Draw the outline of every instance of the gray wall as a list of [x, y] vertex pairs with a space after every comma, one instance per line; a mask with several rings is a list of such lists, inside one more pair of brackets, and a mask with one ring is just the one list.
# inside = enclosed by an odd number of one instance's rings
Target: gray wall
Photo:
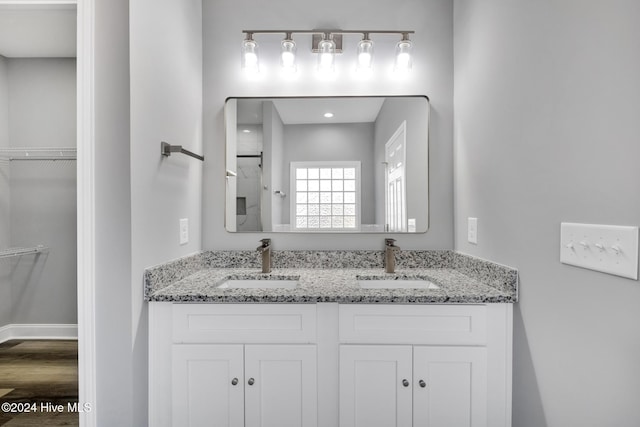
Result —
[[[261, 235], [254, 233], [228, 234], [224, 228], [224, 156], [224, 129], [223, 110], [224, 100], [230, 96], [256, 96], [260, 97], [310, 95], [384, 95], [427, 94], [432, 102], [431, 143], [437, 150], [432, 151], [433, 174], [441, 178], [431, 186], [430, 230], [425, 234], [399, 236], [399, 245], [404, 248], [438, 248], [451, 249], [453, 245], [453, 188], [452, 167], [453, 121], [453, 2], [449, 0], [383, 2], [327, 0], [321, 8], [311, 1], [274, 0], [268, 3], [258, 0], [245, 1], [241, 13], [235, 0], [205, 0], [203, 4], [204, 24], [204, 142], [206, 157], [203, 200], [203, 247], [207, 249], [254, 249]], [[243, 29], [264, 28], [310, 28], [325, 27], [353, 29], [363, 28], [414, 29], [414, 70], [406, 80], [393, 79], [387, 74], [396, 41], [393, 37], [377, 37], [376, 60], [378, 67], [369, 81], [357, 81], [353, 77], [354, 54], [343, 54], [337, 60], [337, 71], [341, 77], [335, 81], [319, 81], [315, 74], [315, 58], [307, 47], [308, 38], [300, 38], [298, 49], [300, 77], [288, 81], [277, 74], [280, 37], [260, 38], [265, 74], [257, 80], [248, 80], [240, 70], [239, 48]], [[364, 234], [355, 239], [351, 235], [316, 235], [278, 234], [273, 236], [275, 249], [377, 249], [383, 246], [382, 235]], [[355, 52], [358, 37], [345, 38], [345, 50]]]
[[[429, 127], [429, 108], [428, 101], [421, 97], [399, 99], [387, 98], [384, 103], [377, 118], [375, 126], [375, 165], [377, 169], [375, 173], [376, 185], [376, 223], [385, 224], [385, 170], [382, 164], [385, 159], [385, 145], [397, 130], [404, 120], [406, 123], [406, 171], [407, 219], [416, 218], [416, 230], [427, 230], [428, 224], [429, 197], [440, 201], [442, 189], [440, 185], [433, 185], [433, 194], [428, 193], [430, 182], [438, 183], [446, 180], [452, 175], [450, 170], [429, 163], [429, 144], [427, 143]], [[433, 149], [435, 158], [440, 158], [442, 147], [435, 143]]]
[[282, 182], [287, 195], [282, 213], [283, 224], [290, 224], [290, 214], [293, 192], [290, 188], [290, 162], [305, 161], [361, 161], [361, 224], [374, 224], [375, 217], [374, 212], [375, 193], [374, 188], [374, 128], [373, 123], [344, 123], [342, 124], [319, 124], [285, 125], [284, 130], [284, 140], [282, 168]]
[[[35, 246], [40, 244], [50, 247], [49, 251], [38, 256], [28, 255], [3, 261], [12, 265], [11, 286], [11, 323], [24, 324], [77, 324], [76, 273], [76, 161], [70, 161], [16, 161], [9, 164], [10, 216], [10, 237], [6, 246]], [[8, 139], [10, 147], [74, 147], [76, 143], [76, 59], [7, 59], [9, 116], [8, 121]]]
[[[515, 312], [514, 387], [514, 427], [614, 426], [629, 427], [640, 425], [640, 309], [640, 284], [636, 281], [564, 265], [559, 262], [559, 225], [563, 221], [640, 226], [639, 170], [640, 100], [639, 2], [621, 0], [602, 2], [499, 0], [455, 0], [455, 113], [456, 249], [519, 268], [521, 292]], [[469, 216], [478, 217], [478, 245], [469, 245], [466, 240], [466, 221]]]
[[[146, 424], [147, 386], [146, 380], [148, 327], [147, 322], [147, 305], [143, 300], [143, 272], [145, 268], [199, 251], [201, 247], [202, 185], [202, 161], [180, 154], [165, 158], [159, 154], [161, 140], [177, 144], [197, 153], [203, 153], [202, 140], [202, 12], [200, 0], [138, 0], [130, 2], [131, 150], [131, 279], [130, 300], [131, 328], [134, 355], [133, 404], [134, 412], [132, 425], [141, 426]], [[179, 245], [179, 218], [189, 218], [189, 244]], [[223, 162], [224, 157], [222, 149], [219, 153], [208, 153]], [[223, 201], [224, 193], [219, 194]]]

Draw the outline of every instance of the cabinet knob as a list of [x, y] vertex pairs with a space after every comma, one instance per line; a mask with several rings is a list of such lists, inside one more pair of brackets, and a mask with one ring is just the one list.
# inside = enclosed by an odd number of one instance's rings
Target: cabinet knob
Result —
[[232, 385], [234, 386], [238, 384], [238, 378], [233, 378], [231, 382]]
[[252, 386], [255, 382], [254, 378], [250, 378], [248, 381], [248, 385]]
[[409, 385], [409, 381], [407, 379], [403, 379], [402, 381], [402, 385], [405, 387], [408, 387]]
[[423, 380], [419, 380], [419, 385], [421, 388], [425, 388], [426, 386], [426, 382]]

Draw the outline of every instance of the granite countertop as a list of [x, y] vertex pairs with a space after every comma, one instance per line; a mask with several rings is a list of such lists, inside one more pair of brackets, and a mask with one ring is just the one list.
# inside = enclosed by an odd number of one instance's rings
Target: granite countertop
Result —
[[[260, 273], [254, 252], [209, 251], [148, 269], [145, 274], [145, 300], [150, 301], [227, 303], [309, 303], [326, 302], [349, 303], [402, 303], [415, 304], [438, 303], [513, 303], [517, 301], [517, 270], [497, 264], [449, 251], [413, 251], [400, 258], [396, 273], [387, 274], [381, 266], [376, 265], [380, 260], [376, 251], [339, 251], [342, 253], [284, 252], [275, 256], [274, 264], [281, 266], [266, 274]], [[358, 284], [358, 279], [422, 279], [434, 283], [439, 289], [363, 289]], [[295, 288], [217, 288], [229, 279], [256, 279], [260, 280], [287, 279], [298, 281]], [[353, 268], [354, 264], [365, 268]]]

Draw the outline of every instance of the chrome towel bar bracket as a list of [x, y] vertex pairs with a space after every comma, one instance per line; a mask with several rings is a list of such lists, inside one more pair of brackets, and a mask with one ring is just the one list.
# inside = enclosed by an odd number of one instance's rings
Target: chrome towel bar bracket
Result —
[[168, 143], [163, 141], [161, 144], [161, 154], [168, 157], [174, 152], [178, 152], [184, 154], [202, 161], [204, 161], [204, 156], [199, 155], [185, 149], [180, 145], [172, 145]]

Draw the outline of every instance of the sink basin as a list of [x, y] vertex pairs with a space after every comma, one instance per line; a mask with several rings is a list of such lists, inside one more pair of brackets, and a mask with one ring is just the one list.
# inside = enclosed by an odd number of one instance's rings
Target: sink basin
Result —
[[229, 289], [240, 288], [247, 289], [251, 288], [258, 289], [294, 289], [297, 285], [297, 280], [293, 279], [268, 279], [264, 280], [254, 279], [230, 279], [216, 287], [222, 289]]
[[390, 279], [375, 279], [367, 280], [359, 279], [358, 283], [361, 288], [368, 289], [439, 289], [439, 286], [427, 280], [417, 279], [400, 279], [396, 280]]

